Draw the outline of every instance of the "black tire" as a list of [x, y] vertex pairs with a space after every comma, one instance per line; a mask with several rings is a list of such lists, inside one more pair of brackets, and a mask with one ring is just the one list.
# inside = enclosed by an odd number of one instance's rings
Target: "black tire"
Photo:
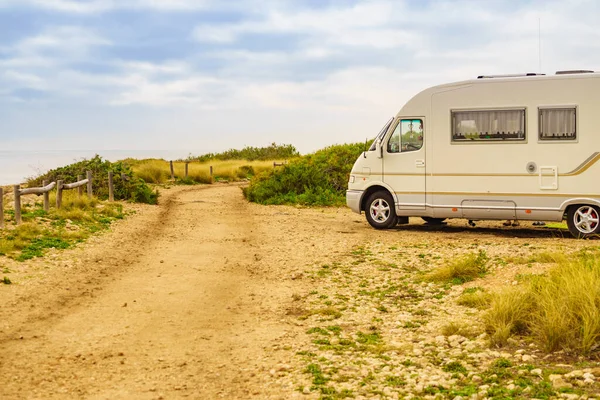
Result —
[[425, 217], [421, 217], [425, 222], [431, 225], [440, 225], [447, 219], [445, 218], [441, 218]]
[[377, 191], [369, 196], [366, 203], [365, 211], [366, 219], [373, 228], [378, 229], [388, 229], [394, 227], [397, 222], [397, 216], [395, 210], [395, 205], [392, 197], [388, 191]]
[[584, 238], [592, 236], [596, 236], [600, 234], [600, 210], [597, 206], [585, 205], [574, 205], [569, 208], [567, 215], [567, 223], [570, 233], [576, 238]]

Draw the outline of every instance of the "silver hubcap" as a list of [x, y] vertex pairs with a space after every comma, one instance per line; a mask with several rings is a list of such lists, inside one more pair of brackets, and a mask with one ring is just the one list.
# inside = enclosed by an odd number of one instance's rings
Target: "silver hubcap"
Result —
[[377, 199], [371, 203], [370, 210], [370, 215], [376, 222], [383, 223], [387, 221], [390, 215], [390, 207], [388, 203], [383, 199]]
[[585, 206], [578, 208], [574, 215], [574, 223], [577, 229], [582, 233], [587, 234], [594, 233], [597, 228], [600, 221], [600, 217], [596, 209], [590, 206]]

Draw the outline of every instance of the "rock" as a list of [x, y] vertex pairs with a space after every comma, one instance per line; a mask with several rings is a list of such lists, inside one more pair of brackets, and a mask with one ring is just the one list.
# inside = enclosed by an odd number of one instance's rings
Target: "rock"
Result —
[[534, 357], [530, 355], [523, 355], [521, 359], [522, 359], [523, 362], [532, 362], [534, 359]]
[[587, 378], [585, 379], [584, 379], [583, 383], [586, 385], [593, 385], [595, 381], [592, 379]]
[[584, 373], [580, 370], [574, 370], [564, 375], [567, 378], [577, 378], [582, 377]]
[[594, 380], [595, 378], [595, 377], [592, 373], [586, 372], [588, 373], [585, 373], [581, 376], [585, 379], [587, 379]]
[[309, 387], [307, 386], [306, 385], [303, 389], [303, 394], [310, 394], [311, 392]]
[[442, 335], [435, 337], [435, 342], [438, 344], [445, 344], [446, 342], [446, 337]]
[[559, 395], [561, 396], [559, 397], [571, 400], [576, 400], [580, 398], [580, 396], [576, 394], [572, 393], [563, 393]]
[[540, 376], [542, 375], [542, 370], [538, 368], [536, 369], [532, 369], [530, 372], [531, 375], [535, 375]]
[[507, 389], [511, 391], [515, 389], [517, 387], [513, 384], [510, 384], [506, 386], [506, 390]]
[[478, 383], [482, 381], [482, 378], [481, 377], [477, 375], [473, 375], [471, 378], [472, 382], [474, 383]]
[[557, 375], [553, 374], [549, 376], [549, 380], [551, 381], [552, 385], [553, 388], [558, 390], [568, 388], [572, 388], [571, 384], [565, 381], [562, 375]]

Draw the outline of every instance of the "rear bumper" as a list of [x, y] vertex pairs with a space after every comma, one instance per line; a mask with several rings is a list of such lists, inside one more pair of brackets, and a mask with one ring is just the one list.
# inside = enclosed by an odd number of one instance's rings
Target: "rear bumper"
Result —
[[362, 197], [364, 191], [360, 190], [361, 191], [353, 190], [347, 190], [346, 195], [346, 202], [348, 207], [354, 212], [359, 214], [361, 213], [360, 206], [361, 201]]

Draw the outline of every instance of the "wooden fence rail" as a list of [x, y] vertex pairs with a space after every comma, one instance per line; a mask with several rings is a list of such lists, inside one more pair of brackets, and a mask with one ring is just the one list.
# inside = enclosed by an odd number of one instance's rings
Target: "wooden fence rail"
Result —
[[29, 194], [36, 194], [38, 195], [45, 194], [51, 190], [56, 186], [56, 181], [51, 183], [46, 185], [47, 186], [40, 187], [21, 189], [19, 185], [14, 185], [14, 202], [15, 220], [16, 224], [21, 224], [22, 220], [21, 215], [21, 196]]
[[[88, 185], [88, 196], [91, 197], [89, 184], [90, 182], [89, 177], [91, 176], [91, 172], [88, 171], [88, 179], [84, 179], [73, 183], [68, 184], [64, 184], [62, 180], [58, 180], [57, 183], [56, 209], [60, 209], [62, 205], [63, 190], [67, 190], [79, 188], [83, 188], [83, 186]], [[79, 190], [79, 194], [81, 195], [81, 190]]]

